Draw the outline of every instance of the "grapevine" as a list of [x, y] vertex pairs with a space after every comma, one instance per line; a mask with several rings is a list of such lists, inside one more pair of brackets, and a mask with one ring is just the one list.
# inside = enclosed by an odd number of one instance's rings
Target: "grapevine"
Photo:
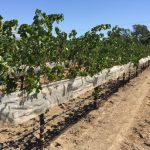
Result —
[[[64, 20], [63, 14], [51, 14], [49, 15], [37, 9], [34, 16], [32, 24], [22, 24], [19, 26], [17, 20], [3, 21], [3, 17], [0, 15], [0, 88], [1, 92], [6, 93], [10, 93], [19, 90], [24, 90], [28, 94], [32, 93], [33, 91], [38, 94], [41, 89], [43, 84], [60, 80], [67, 78], [74, 78], [77, 76], [85, 76], [89, 75], [91, 76], [97, 73], [106, 68], [109, 68], [116, 65], [120, 65], [132, 62], [136, 65], [138, 65], [138, 60], [149, 55], [150, 55], [150, 45], [140, 42], [134, 34], [130, 30], [121, 28], [117, 26], [113, 27], [109, 24], [98, 25], [92, 28], [84, 34], [80, 36], [77, 36], [77, 31], [73, 30], [68, 34], [60, 29], [59, 27], [54, 27], [54, 23], [58, 23]], [[103, 31], [107, 32], [107, 35], [104, 35]]]

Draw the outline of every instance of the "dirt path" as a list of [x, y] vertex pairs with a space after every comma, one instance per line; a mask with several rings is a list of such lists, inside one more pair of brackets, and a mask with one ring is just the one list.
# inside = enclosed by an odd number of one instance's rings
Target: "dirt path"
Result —
[[56, 140], [52, 142], [48, 149], [53, 150], [149, 150], [150, 148], [150, 89], [150, 68], [144, 72], [140, 76], [134, 79], [124, 87], [118, 90], [118, 92], [111, 96], [105, 104], [97, 110], [92, 111], [88, 115], [59, 136]]

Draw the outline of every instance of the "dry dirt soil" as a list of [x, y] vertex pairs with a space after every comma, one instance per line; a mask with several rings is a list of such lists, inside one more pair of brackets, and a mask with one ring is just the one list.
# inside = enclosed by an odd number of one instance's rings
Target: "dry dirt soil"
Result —
[[135, 78], [124, 87], [119, 89], [119, 91], [111, 96], [105, 104], [97, 110], [91, 112], [84, 118], [70, 128], [65, 132], [58, 137], [54, 142], [52, 142], [48, 149], [53, 150], [150, 150], [150, 68], [142, 73], [139, 77]]
[[[95, 110], [93, 110], [81, 119], [62, 132], [62, 133], [50, 142], [44, 149], [47, 150], [150, 150], [150, 69], [147, 69], [137, 77], [133, 79], [127, 84], [123, 87], [122, 87], [107, 100], [102, 106]], [[0, 143], [14, 139], [20, 137], [23, 132], [26, 132], [34, 127], [38, 123], [38, 119], [36, 118], [22, 125], [18, 125], [0, 124]], [[54, 115], [63, 111], [67, 108], [74, 107], [72, 106], [76, 104], [72, 101], [62, 107], [55, 108], [47, 113], [46, 116]], [[48, 131], [52, 129], [61, 120], [66, 116], [61, 116], [47, 124], [45, 130]], [[17, 146], [19, 147], [15, 147], [7, 148], [5, 149], [24, 149], [29, 150], [33, 148], [29, 147]], [[36, 132], [33, 137], [37, 137], [39, 136]], [[75, 101], [81, 101], [81, 98]], [[85, 102], [89, 102], [92, 100], [88, 100]], [[37, 149], [35, 143], [35, 149]], [[31, 137], [30, 141], [33, 139]]]

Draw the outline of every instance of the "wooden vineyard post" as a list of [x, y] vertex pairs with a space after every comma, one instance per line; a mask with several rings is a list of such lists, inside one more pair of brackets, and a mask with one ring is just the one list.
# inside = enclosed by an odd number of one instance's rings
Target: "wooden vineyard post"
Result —
[[129, 69], [128, 80], [129, 83], [131, 76], [131, 71]]
[[21, 79], [21, 83], [20, 90], [22, 91], [24, 87], [24, 76], [21, 76], [20, 79]]
[[44, 118], [44, 114], [40, 114], [42, 115], [39, 115], [40, 127], [40, 138], [39, 136], [40, 144], [40, 150], [43, 150], [44, 148], [44, 125], [45, 123]]
[[94, 97], [94, 105], [95, 109], [98, 109], [99, 105], [98, 97], [99, 95], [99, 91], [100, 93], [99, 87], [95, 87], [97, 88], [94, 88], [94, 90], [92, 94]]
[[142, 71], [143, 68], [141, 64], [141, 74], [143, 70]]
[[117, 79], [117, 90], [119, 87], [119, 76]]
[[146, 68], [148, 68], [148, 60], [146, 63]]
[[147, 67], [147, 62], [145, 62], [145, 70]]
[[145, 63], [143, 63], [143, 72], [145, 69]]
[[144, 72], [145, 63], [143, 63], [143, 70]]
[[135, 75], [137, 78], [138, 74], [138, 66], [136, 66], [136, 75]]
[[125, 73], [123, 73], [123, 87], [125, 83]]

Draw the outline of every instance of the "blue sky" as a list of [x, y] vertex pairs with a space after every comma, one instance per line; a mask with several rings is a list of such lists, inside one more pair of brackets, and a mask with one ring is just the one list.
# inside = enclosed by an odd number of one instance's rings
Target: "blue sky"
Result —
[[113, 25], [118, 25], [125, 28], [129, 28], [131, 29], [133, 24], [144, 24], [150, 27], [150, 0], [0, 0], [0, 13], [4, 18], [6, 20], [14, 19], [18, 19], [20, 25], [22, 23], [27, 23], [31, 24], [34, 13], [37, 8], [49, 14], [52, 13], [63, 13], [65, 17], [65, 20], [61, 23], [60, 24], [61, 29], [67, 32], [68, 32], [73, 29], [75, 29], [78, 31], [79, 35], [82, 34], [87, 31], [94, 26], [97, 25], [105, 23], [109, 23]]

